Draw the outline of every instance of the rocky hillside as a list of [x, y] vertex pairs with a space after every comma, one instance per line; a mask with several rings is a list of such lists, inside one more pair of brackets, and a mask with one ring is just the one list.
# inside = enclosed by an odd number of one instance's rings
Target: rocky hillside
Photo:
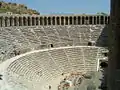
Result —
[[20, 14], [31, 14], [29, 15], [34, 14], [35, 14], [39, 15], [40, 13], [35, 10], [30, 9], [26, 6], [23, 4], [9, 3], [11, 2], [7, 3], [3, 1], [0, 1], [0, 13], [13, 12], [11, 13]]

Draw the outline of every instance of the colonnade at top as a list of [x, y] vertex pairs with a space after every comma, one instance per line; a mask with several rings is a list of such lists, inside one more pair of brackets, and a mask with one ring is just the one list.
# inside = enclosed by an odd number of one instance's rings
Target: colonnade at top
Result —
[[9, 16], [0, 16], [0, 27], [4, 27], [15, 26], [36, 26], [45, 25], [43, 26], [48, 25], [100, 25], [109, 24], [109, 20], [110, 18], [109, 16], [99, 15], [89, 15], [87, 16], [88, 15], [83, 16], [85, 15], [80, 16], [82, 15], [78, 16], [79, 15], [73, 16], [21, 16], [23, 15], [19, 16], [13, 16], [15, 15], [11, 16], [13, 15]]

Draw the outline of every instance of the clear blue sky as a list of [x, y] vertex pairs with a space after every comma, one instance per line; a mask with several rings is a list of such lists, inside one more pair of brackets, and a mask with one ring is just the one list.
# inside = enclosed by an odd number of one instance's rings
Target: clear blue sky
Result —
[[89, 14], [94, 14], [98, 12], [104, 12], [109, 13], [110, 9], [110, 0], [4, 0], [2, 1], [10, 2], [14, 2], [24, 4], [28, 6], [30, 8], [34, 9], [38, 11], [42, 14], [80, 14], [84, 13]]

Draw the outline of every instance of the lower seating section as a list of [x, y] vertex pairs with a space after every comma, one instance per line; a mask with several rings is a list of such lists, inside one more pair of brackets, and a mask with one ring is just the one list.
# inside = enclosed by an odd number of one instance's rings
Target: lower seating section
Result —
[[98, 55], [97, 57], [98, 49], [94, 48], [83, 48], [84, 54], [85, 66], [87, 71], [95, 71], [97, 67], [97, 61]]
[[58, 83], [56, 82], [52, 82], [52, 80], [54, 80], [58, 77], [63, 76], [60, 74], [64, 73], [79, 72], [96, 71], [97, 69], [97, 59], [99, 58], [98, 54], [98, 52], [99, 54], [101, 49], [103, 52], [103, 48], [92, 46], [73, 46], [69, 47], [66, 47], [54, 48], [42, 50], [31, 51], [31, 53], [26, 53], [26, 55], [17, 59], [10, 64], [7, 68], [7, 71], [12, 78], [13, 79], [12, 82], [18, 82], [29, 88], [31, 88], [33, 90], [44, 90], [39, 88], [44, 88], [45, 85], [50, 85], [53, 83]]

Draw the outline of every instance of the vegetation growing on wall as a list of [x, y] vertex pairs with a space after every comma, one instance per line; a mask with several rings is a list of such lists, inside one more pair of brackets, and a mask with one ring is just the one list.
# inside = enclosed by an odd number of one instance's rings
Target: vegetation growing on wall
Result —
[[13, 12], [11, 13], [18, 14], [31, 14], [29, 15], [34, 14], [35, 14], [39, 15], [40, 13], [35, 10], [30, 9], [26, 6], [23, 4], [9, 3], [11, 2], [7, 3], [3, 1], [0, 1], [0, 13]]

